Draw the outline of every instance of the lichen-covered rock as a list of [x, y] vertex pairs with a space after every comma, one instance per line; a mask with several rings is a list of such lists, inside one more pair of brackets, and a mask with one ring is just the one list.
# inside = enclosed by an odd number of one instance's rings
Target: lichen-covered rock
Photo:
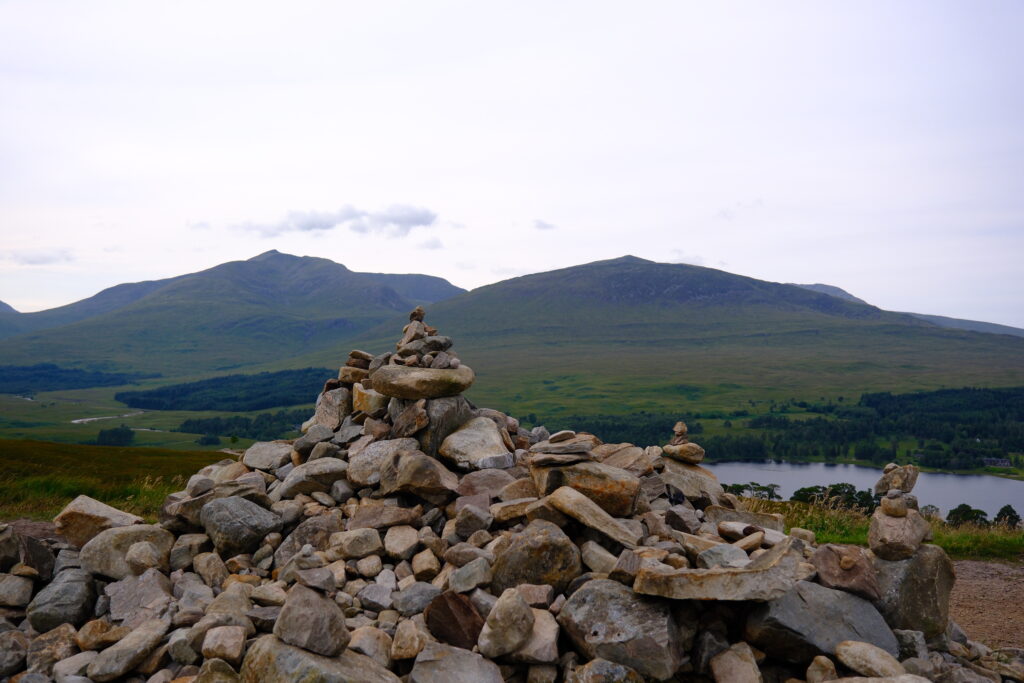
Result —
[[556, 592], [563, 592], [568, 584], [582, 572], [579, 549], [565, 533], [554, 524], [541, 520], [536, 520], [520, 533], [513, 536], [505, 548], [497, 555], [492, 569], [493, 573], [491, 585], [494, 592], [499, 593], [523, 583], [532, 584], [547, 584], [553, 586]]
[[295, 681], [305, 681], [321, 683], [400, 683], [400, 679], [369, 657], [347, 649], [336, 656], [326, 657], [286, 643], [273, 635], [265, 635], [256, 640], [246, 653], [239, 674], [242, 683], [291, 683]]
[[174, 543], [174, 536], [162, 527], [154, 525], [132, 525], [111, 528], [99, 533], [81, 548], [80, 559], [83, 568], [92, 573], [116, 579], [122, 579], [131, 574], [131, 570], [127, 563], [126, 558], [129, 548], [137, 542], [150, 542], [164, 555], [169, 556], [170, 550]]
[[84, 495], [80, 495], [70, 502], [54, 519], [56, 531], [67, 539], [74, 546], [80, 548], [105, 529], [144, 523], [141, 517], [124, 512]]
[[281, 531], [283, 521], [274, 513], [243, 498], [233, 496], [212, 501], [202, 508], [201, 519], [203, 527], [219, 553], [225, 557], [255, 551], [264, 537], [271, 532]]
[[925, 544], [909, 559], [890, 561], [876, 557], [873, 564], [876, 572], [880, 596], [874, 603], [892, 628], [922, 631], [928, 640], [944, 632], [948, 623], [950, 597], [955, 580], [954, 568], [946, 553], [938, 546]]
[[30, 624], [37, 632], [46, 632], [64, 623], [69, 623], [78, 628], [91, 616], [96, 597], [93, 575], [82, 569], [69, 568], [59, 572], [53, 581], [38, 592], [27, 608], [27, 616]]
[[899, 653], [898, 643], [890, 628], [874, 606], [862, 598], [802, 580], [788, 593], [753, 610], [748, 618], [745, 629], [746, 640], [774, 657], [799, 664], [809, 663], [817, 654], [834, 655], [837, 644], [849, 640], [861, 641], [874, 645], [895, 656]]
[[561, 609], [557, 619], [579, 653], [588, 658], [599, 657], [631, 667], [641, 674], [659, 680], [669, 678], [680, 666], [695, 633], [695, 623], [691, 622], [692, 614], [673, 614], [673, 603], [637, 595], [617, 581], [598, 579], [586, 583], [574, 592]]
[[493, 468], [501, 469], [512, 467], [513, 457], [494, 422], [487, 417], [477, 417], [463, 425], [444, 440], [439, 450], [440, 455], [458, 469], [469, 470]]
[[274, 635], [284, 642], [326, 657], [333, 657], [344, 651], [350, 637], [342, 610], [334, 601], [303, 585], [296, 584], [288, 592], [287, 598], [274, 626]]

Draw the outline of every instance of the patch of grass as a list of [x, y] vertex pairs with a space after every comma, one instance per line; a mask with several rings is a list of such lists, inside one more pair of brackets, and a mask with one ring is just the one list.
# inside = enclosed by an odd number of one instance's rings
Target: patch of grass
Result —
[[159, 508], [167, 494], [183, 488], [188, 477], [204, 466], [228, 457], [224, 453], [175, 451], [151, 448], [119, 448], [18, 440], [2, 440], [0, 448], [0, 519], [27, 517], [38, 519], [50, 519], [76, 496], [84, 494], [118, 508], [154, 521]]
[[[801, 527], [815, 532], [817, 543], [833, 543], [866, 546], [870, 519], [862, 511], [845, 509], [823, 505], [755, 499], [745, 499], [751, 511], [784, 514], [787, 532], [791, 527]], [[934, 538], [932, 542], [941, 547], [954, 559], [1000, 560], [1020, 561], [1024, 558], [1024, 529], [1012, 529], [998, 525], [978, 526], [972, 525], [950, 526], [939, 520], [931, 520]]]

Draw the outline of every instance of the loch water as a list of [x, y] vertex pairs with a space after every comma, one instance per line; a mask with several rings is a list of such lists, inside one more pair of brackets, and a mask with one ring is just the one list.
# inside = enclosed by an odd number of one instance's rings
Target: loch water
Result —
[[[779, 484], [779, 495], [787, 501], [797, 489], [810, 486], [849, 483], [859, 489], [872, 489], [881, 475], [882, 470], [848, 464], [810, 463], [766, 462], [735, 462], [705, 463], [706, 467], [714, 472], [723, 484], [733, 484], [755, 482], [762, 484]], [[935, 505], [945, 514], [951, 509], [962, 503], [985, 511], [991, 520], [1002, 506], [1009, 504], [1024, 516], [1024, 482], [984, 474], [972, 475], [921, 472], [913, 493], [918, 497], [920, 505]]]

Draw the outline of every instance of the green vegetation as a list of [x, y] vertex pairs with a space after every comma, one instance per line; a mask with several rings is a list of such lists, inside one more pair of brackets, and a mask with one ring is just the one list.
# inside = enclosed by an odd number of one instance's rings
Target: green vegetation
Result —
[[41, 363], [36, 365], [24, 366], [6, 365], [0, 366], [0, 393], [15, 394], [30, 396], [40, 392], [68, 389], [75, 389], [102, 386], [117, 386], [134, 383], [141, 379], [157, 377], [160, 375], [133, 373], [110, 373], [69, 368], [62, 368], [50, 363]]
[[[992, 466], [994, 460], [1005, 459], [1013, 466], [1024, 466], [1024, 405], [1024, 387], [1001, 389], [953, 389], [897, 395], [888, 392], [863, 395], [857, 405], [845, 407], [842, 403], [812, 404], [801, 402], [770, 405], [770, 412], [746, 420], [744, 433], [713, 435], [701, 441], [713, 460], [755, 460], [768, 458], [795, 461], [818, 459], [833, 461], [851, 458], [878, 464], [901, 459], [916, 462], [925, 467], [946, 470], [977, 470]], [[802, 412], [796, 420], [785, 414], [791, 410]]]
[[204, 466], [227, 457], [223, 454], [212, 452], [187, 452], [148, 448], [122, 448], [14, 440], [1, 440], [0, 448], [0, 519], [23, 517], [50, 519], [75, 496], [84, 494], [119, 508], [154, 520], [167, 493], [182, 489], [188, 477]]
[[[201, 272], [157, 281], [120, 285], [65, 307], [37, 313], [6, 313], [0, 316], [0, 355], [6, 362], [22, 364], [52, 362], [103, 371], [142, 371], [176, 375], [221, 372], [291, 357], [337, 344], [390, 318], [405, 314], [418, 304], [453, 296], [463, 291], [442, 279], [430, 276], [357, 273], [326, 259], [268, 252], [252, 259], [226, 263]], [[289, 369], [310, 364], [289, 364]]]
[[122, 424], [118, 427], [109, 429], [101, 429], [97, 436], [96, 444], [102, 446], [128, 446], [132, 444], [134, 440], [135, 432], [130, 428]]
[[189, 433], [201, 433], [205, 435], [215, 435], [233, 437], [243, 437], [259, 440], [270, 440], [298, 436], [299, 428], [304, 421], [309, 418], [309, 410], [292, 410], [273, 413], [262, 413], [252, 418], [238, 416], [234, 417], [194, 418], [186, 420], [178, 426], [177, 431]]
[[[261, 373], [252, 375], [234, 374], [187, 383], [168, 385], [149, 390], [119, 392], [113, 397], [131, 407], [149, 410], [231, 411], [254, 411], [273, 407], [308, 403], [317, 393], [326, 379], [334, 376], [336, 372], [326, 368], [310, 368]], [[181, 431], [195, 431], [190, 428]]]
[[[761, 512], [778, 513], [785, 515], [786, 529], [793, 527], [805, 528], [815, 532], [818, 543], [839, 543], [866, 546], [870, 519], [863, 511], [827, 504], [775, 501], [754, 498], [749, 500], [750, 509]], [[937, 519], [931, 519], [934, 543], [941, 547], [954, 559], [976, 559], [1019, 560], [1024, 559], [1024, 529], [1001, 525], [947, 524]]]

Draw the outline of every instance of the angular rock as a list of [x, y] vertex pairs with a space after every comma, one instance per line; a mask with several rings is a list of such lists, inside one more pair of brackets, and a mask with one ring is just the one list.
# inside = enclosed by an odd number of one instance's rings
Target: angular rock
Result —
[[639, 478], [622, 469], [594, 461], [587, 461], [564, 467], [531, 467], [531, 474], [536, 488], [541, 496], [549, 495], [562, 486], [567, 486], [580, 492], [593, 501], [609, 514], [616, 517], [627, 517], [633, 513], [641, 486]]
[[110, 528], [141, 524], [145, 521], [140, 517], [124, 512], [84, 495], [80, 495], [70, 502], [54, 519], [56, 532], [64, 537], [74, 546], [80, 548], [101, 532]]
[[222, 556], [229, 557], [239, 554], [253, 552], [268, 533], [281, 531], [283, 524], [281, 518], [272, 512], [243, 498], [233, 496], [212, 501], [203, 507], [201, 514], [201, 520], [206, 533]]
[[873, 561], [881, 597], [874, 603], [892, 628], [922, 631], [928, 640], [943, 633], [949, 622], [949, 601], [955, 578], [952, 562], [940, 547], [926, 543], [911, 558], [899, 561], [888, 561], [878, 558]]
[[513, 456], [506, 446], [497, 427], [493, 421], [485, 417], [478, 417], [469, 421], [447, 437], [443, 442], [438, 453], [460, 470], [472, 470], [492, 468], [503, 469], [510, 467], [514, 464]]
[[410, 620], [402, 620], [397, 626], [392, 644], [391, 653], [392, 660], [402, 660], [415, 658], [427, 643], [427, 636]]
[[[665, 469], [660, 473], [660, 477], [665, 484], [701, 507], [717, 504], [725, 492], [715, 475], [709, 470], [698, 465], [693, 465], [668, 459], [664, 461]], [[673, 502], [679, 502], [676, 498], [672, 497]]]
[[431, 634], [442, 642], [468, 650], [472, 649], [477, 642], [485, 623], [467, 596], [450, 591], [446, 591], [434, 598], [424, 611], [424, 621]]
[[907, 673], [896, 657], [882, 649], [868, 643], [856, 641], [843, 641], [835, 646], [835, 656], [847, 667], [863, 676], [883, 677], [890, 676], [899, 676]]
[[339, 532], [344, 528], [340, 515], [326, 514], [309, 518], [299, 524], [284, 540], [274, 552], [274, 566], [283, 567], [306, 545], [311, 545], [314, 550], [326, 550], [333, 534]]
[[641, 542], [640, 534], [636, 533], [624, 524], [620, 523], [583, 494], [569, 487], [560, 487], [545, 499], [557, 510], [589, 527], [598, 531], [628, 548], [633, 548]]
[[212, 549], [212, 544], [207, 534], [183, 534], [177, 538], [170, 551], [169, 562], [171, 571], [186, 569], [192, 565], [195, 556]]
[[619, 582], [603, 579], [589, 581], [576, 590], [561, 608], [557, 620], [580, 653], [588, 659], [599, 657], [631, 667], [641, 674], [660, 681], [673, 675], [683, 662], [695, 631], [695, 624], [677, 622], [670, 603], [637, 595]]
[[492, 588], [496, 594], [523, 583], [552, 585], [557, 593], [563, 592], [570, 582], [582, 573], [579, 549], [561, 529], [549, 522], [538, 520], [529, 524], [523, 532], [513, 535], [505, 547], [497, 556], [493, 565]]
[[747, 642], [741, 642], [734, 645], [715, 656], [710, 661], [710, 668], [716, 683], [761, 683], [762, 679], [754, 654]]
[[739, 600], [762, 601], [774, 600], [783, 596], [808, 575], [807, 567], [803, 565], [802, 543], [794, 539], [788, 539], [753, 560], [745, 568], [690, 569], [673, 570], [656, 566], [642, 566], [633, 587], [637, 593], [683, 600]]
[[409, 683], [503, 683], [503, 678], [497, 665], [479, 655], [462, 648], [448, 646], [440, 643], [428, 642], [416, 658], [414, 666], [409, 676]]
[[360, 487], [376, 485], [381, 481], [381, 470], [393, 457], [402, 453], [413, 453], [419, 450], [419, 444], [415, 439], [409, 438], [383, 440], [372, 443], [355, 455], [350, 455], [349, 459], [348, 480], [353, 486]]
[[384, 668], [388, 668], [392, 665], [391, 656], [392, 638], [380, 628], [367, 626], [354, 629], [349, 645], [350, 649], [371, 658]]
[[370, 416], [379, 416], [387, 407], [390, 398], [372, 389], [366, 388], [359, 384], [353, 386], [353, 408], [355, 411], [362, 412]]
[[393, 594], [394, 607], [403, 617], [409, 617], [423, 612], [430, 603], [442, 593], [441, 589], [429, 583], [419, 581]]
[[313, 683], [400, 683], [400, 679], [369, 657], [345, 648], [337, 657], [326, 657], [288, 644], [273, 635], [267, 635], [259, 638], [248, 650], [239, 673], [241, 683], [290, 683], [296, 681], [306, 681]]
[[345, 417], [351, 413], [352, 407], [352, 398], [350, 390], [345, 387], [324, 392], [317, 398], [315, 411], [313, 419], [315, 424], [321, 424], [334, 431], [340, 427]]
[[32, 639], [27, 651], [25, 661], [29, 670], [49, 675], [52, 671], [52, 667], [58, 662], [72, 656], [78, 652], [75, 640], [75, 629], [69, 624], [62, 624], [61, 626], [39, 635]]
[[888, 468], [876, 484], [874, 491], [876, 495], [884, 495], [889, 491], [895, 489], [908, 493], [912, 491], [918, 477], [919, 469], [916, 465], [906, 465]]
[[368, 528], [364, 528], [348, 531], [333, 533], [329, 540], [330, 547], [337, 550], [343, 559], [359, 559], [381, 552], [384, 547], [379, 533], [376, 529]]
[[209, 659], [214, 658], [223, 660], [233, 666], [238, 666], [241, 662], [245, 646], [246, 632], [245, 627], [228, 625], [213, 628], [206, 632], [202, 645], [202, 655]]
[[412, 508], [405, 508], [393, 505], [361, 505], [348, 521], [348, 530], [354, 530], [366, 528], [377, 529], [383, 529], [398, 525], [411, 525], [417, 522], [423, 513], [422, 507], [418, 505]]
[[329, 492], [336, 481], [345, 479], [349, 464], [339, 458], [329, 457], [325, 457], [304, 463], [292, 469], [282, 483], [278, 490], [282, 499], [293, 498], [300, 494], [310, 494], [316, 492]]
[[529, 640], [533, 630], [534, 613], [517, 589], [511, 588], [503, 592], [490, 611], [478, 639], [479, 650], [485, 656], [492, 659], [512, 653], [524, 645]]
[[160, 642], [168, 630], [169, 622], [159, 619], [152, 619], [139, 625], [114, 645], [100, 652], [87, 669], [89, 679], [100, 682], [111, 681], [123, 676], [132, 671], [141, 663]]
[[492, 581], [491, 565], [485, 558], [477, 558], [452, 572], [448, 581], [449, 589], [457, 593], [465, 593], [471, 591], [480, 586], [487, 585]]
[[875, 568], [866, 552], [857, 546], [847, 545], [826, 544], [818, 548], [810, 558], [817, 571], [817, 582], [829, 588], [844, 590], [874, 602], [880, 598], [880, 591]]
[[30, 644], [29, 638], [19, 630], [0, 632], [0, 677], [10, 676], [24, 669], [26, 657]]
[[328, 427], [322, 424], [314, 424], [299, 438], [294, 441], [292, 448], [304, 458], [307, 458], [318, 444], [329, 441], [334, 437], [334, 429]]
[[881, 509], [877, 509], [872, 515], [869, 529], [868, 540], [870, 548], [875, 555], [886, 560], [900, 560], [908, 558], [915, 553], [925, 539], [930, 536], [931, 528], [927, 520], [914, 510], [908, 510], [906, 517], [891, 517], [883, 513]]
[[529, 664], [552, 664], [558, 661], [559, 656], [558, 645], [560, 628], [554, 615], [546, 609], [530, 608], [534, 618], [533, 626], [526, 642], [518, 649], [507, 656], [510, 661]]
[[428, 425], [417, 434], [421, 450], [428, 455], [436, 458], [441, 445], [448, 436], [474, 417], [473, 410], [467, 400], [461, 396], [438, 398], [428, 400], [426, 406], [427, 417], [429, 421]]
[[302, 585], [296, 584], [288, 592], [287, 598], [275, 624], [273, 632], [275, 636], [284, 642], [326, 657], [334, 657], [344, 651], [349, 641], [350, 635], [346, 626], [344, 614], [337, 603]]
[[257, 442], [248, 448], [243, 455], [242, 463], [252, 469], [267, 471], [273, 471], [291, 461], [292, 445], [282, 442]]
[[867, 601], [852, 594], [827, 588], [802, 580], [789, 592], [777, 599], [755, 608], [747, 619], [744, 639], [777, 658], [799, 664], [810, 662], [817, 654], [833, 655], [838, 644], [847, 640], [856, 640], [874, 645], [894, 656], [898, 655], [898, 644], [891, 630], [877, 610]]
[[85, 677], [88, 668], [98, 655], [98, 652], [86, 651], [77, 654], [56, 663], [53, 668], [53, 674], [54, 678], [57, 683], [66, 683], [70, 678], [73, 682], [74, 677]]
[[695, 443], [688, 442], [681, 444], [669, 444], [663, 447], [663, 454], [671, 459], [685, 463], [696, 465], [703, 461], [705, 454], [705, 450]]
[[577, 668], [566, 678], [566, 683], [644, 683], [644, 678], [633, 669], [627, 666], [601, 658], [596, 658]]
[[52, 582], [39, 591], [27, 608], [28, 621], [37, 632], [49, 631], [65, 623], [69, 623], [77, 628], [83, 624], [91, 616], [96, 594], [92, 575], [86, 570], [73, 568], [59, 572]]
[[377, 369], [371, 376], [372, 388], [379, 393], [389, 397], [413, 400], [455, 396], [462, 393], [472, 385], [475, 375], [471, 368], [464, 366], [452, 369], [437, 369], [388, 365]]
[[731, 544], [720, 544], [701, 552], [697, 557], [696, 562], [698, 568], [712, 568], [716, 567], [729, 568], [744, 568], [752, 562], [745, 551]]
[[97, 574], [116, 579], [122, 579], [132, 574], [126, 560], [128, 549], [137, 542], [150, 542], [164, 555], [168, 555], [174, 542], [174, 535], [159, 526], [142, 524], [110, 528], [99, 533], [82, 547], [80, 557], [82, 567], [93, 574]]
[[717, 528], [721, 522], [739, 522], [747, 526], [754, 526], [764, 530], [784, 531], [784, 523], [782, 515], [736, 510], [718, 505], [710, 505], [704, 509], [705, 520]]
[[13, 607], [22, 608], [29, 604], [32, 599], [34, 584], [30, 578], [8, 574], [0, 574], [0, 607]]
[[450, 499], [459, 485], [459, 478], [445, 467], [437, 460], [418, 451], [395, 455], [381, 465], [380, 475], [381, 493], [388, 494], [398, 492], [415, 495], [434, 504], [441, 505]]
[[426, 399], [420, 399], [407, 406], [394, 420], [391, 432], [393, 438], [400, 438], [412, 436], [428, 425], [429, 419], [425, 407], [426, 403]]

